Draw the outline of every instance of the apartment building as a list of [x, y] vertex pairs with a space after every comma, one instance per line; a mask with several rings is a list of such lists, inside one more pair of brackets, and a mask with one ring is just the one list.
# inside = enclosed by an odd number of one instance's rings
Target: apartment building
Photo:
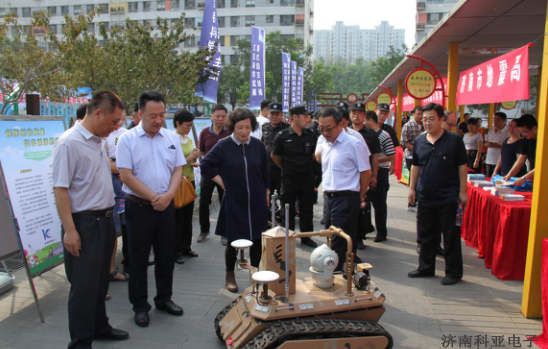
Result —
[[423, 40], [426, 35], [430, 32], [447, 13], [459, 0], [417, 0], [416, 30], [415, 35], [416, 44]]
[[405, 42], [405, 29], [396, 29], [386, 21], [382, 21], [381, 24], [372, 29], [360, 29], [359, 25], [346, 26], [342, 21], [337, 21], [331, 30], [316, 30], [314, 37], [314, 51], [315, 59], [322, 59], [328, 62], [335, 60], [338, 57], [343, 58], [347, 63], [352, 63], [358, 58], [362, 58], [368, 61], [372, 61], [382, 56], [386, 56], [390, 50], [391, 46], [398, 50]]
[[[175, 23], [182, 13], [185, 12], [185, 24], [189, 33], [195, 36], [183, 44], [182, 50], [194, 51], [198, 49], [202, 19], [206, 0], [123, 1], [93, 0], [20, 0], [16, 2], [10, 2], [2, 0], [0, 4], [0, 18], [10, 13], [19, 16], [21, 24], [27, 25], [26, 29], [31, 30], [37, 34], [43, 33], [43, 28], [32, 28], [28, 25], [32, 16], [45, 10], [50, 13], [51, 21], [50, 29], [55, 33], [61, 33], [65, 15], [76, 15], [89, 13], [95, 8], [100, 8], [100, 13], [88, 27], [88, 31], [99, 34], [99, 23], [105, 23], [107, 29], [117, 24], [123, 27], [127, 18], [133, 21], [148, 22], [154, 23], [157, 17], [166, 18]], [[251, 39], [251, 26], [258, 26], [265, 29], [266, 33], [280, 31], [283, 36], [297, 39], [304, 45], [312, 44], [313, 36], [314, 0], [216, 0], [221, 48], [224, 63], [228, 64], [231, 60], [234, 53], [234, 47], [238, 39]]]

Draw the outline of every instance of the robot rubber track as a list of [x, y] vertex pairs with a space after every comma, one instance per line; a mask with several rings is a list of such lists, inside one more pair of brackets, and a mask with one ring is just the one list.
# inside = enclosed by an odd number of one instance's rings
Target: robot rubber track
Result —
[[374, 337], [383, 336], [387, 338], [389, 345], [385, 348], [389, 349], [393, 347], [393, 340], [391, 335], [380, 325], [376, 323], [365, 321], [349, 320], [327, 319], [297, 319], [293, 320], [278, 321], [257, 336], [243, 347], [245, 349], [272, 349], [277, 348], [285, 342], [290, 341], [297, 341], [301, 340], [306, 341], [318, 339], [328, 339], [339, 340], [343, 338], [353, 338], [358, 337], [367, 340], [367, 337]]

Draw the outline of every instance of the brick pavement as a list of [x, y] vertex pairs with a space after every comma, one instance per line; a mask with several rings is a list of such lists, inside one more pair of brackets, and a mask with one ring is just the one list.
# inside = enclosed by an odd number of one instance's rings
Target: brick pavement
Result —
[[[408, 279], [407, 273], [416, 268], [415, 215], [406, 211], [407, 189], [392, 179], [389, 201], [388, 240], [382, 244], [366, 240], [366, 249], [357, 253], [363, 260], [373, 264], [372, 278], [385, 294], [387, 310], [380, 322], [395, 338], [395, 348], [442, 348], [442, 336], [463, 336], [488, 335], [489, 341], [495, 335], [520, 336], [523, 340], [525, 335], [540, 334], [542, 330], [541, 320], [525, 320], [520, 313], [520, 306], [523, 281], [499, 281], [483, 265], [483, 260], [477, 258], [476, 251], [463, 245], [465, 272], [464, 281], [451, 287], [439, 285], [443, 274], [444, 262], [438, 258], [437, 277], [425, 279]], [[193, 243], [193, 249], [201, 255], [197, 258], [187, 259], [185, 265], [175, 265], [174, 301], [184, 307], [184, 317], [176, 317], [154, 310], [150, 311], [151, 323], [148, 328], [139, 328], [134, 324], [131, 306], [127, 298], [127, 284], [123, 282], [111, 282], [110, 293], [113, 299], [107, 303], [111, 325], [130, 332], [130, 339], [122, 342], [96, 341], [93, 348], [144, 348], [222, 349], [224, 345], [216, 337], [213, 328], [213, 320], [217, 313], [236, 296], [224, 290], [224, 250], [219, 237], [212, 235], [203, 244]], [[47, 323], [40, 323], [24, 271], [16, 273], [16, 289], [0, 296], [0, 348], [24, 349], [31, 348], [49, 349], [66, 347], [68, 340], [66, 304], [69, 286], [64, 275], [64, 267], [60, 267], [34, 279]], [[312, 249], [297, 243], [298, 278], [308, 277], [309, 257]], [[237, 271], [237, 279], [241, 289], [248, 285], [248, 274]], [[315, 228], [320, 229], [321, 203], [315, 207]], [[194, 220], [194, 239], [198, 235], [199, 229], [196, 209]], [[153, 297], [155, 293], [153, 281], [148, 292]], [[153, 266], [149, 270], [149, 280], [153, 280]], [[452, 347], [459, 348], [458, 340]], [[471, 347], [477, 347], [472, 341]], [[529, 346], [522, 342], [523, 347]]]

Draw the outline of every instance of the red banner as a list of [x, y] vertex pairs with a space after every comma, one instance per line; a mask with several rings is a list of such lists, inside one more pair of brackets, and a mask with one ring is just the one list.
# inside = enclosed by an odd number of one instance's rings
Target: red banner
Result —
[[457, 89], [457, 105], [484, 104], [520, 100], [529, 100], [529, 44], [520, 48], [467, 70], [461, 73]]
[[[421, 105], [424, 106], [430, 103], [436, 103], [442, 105], [443, 105], [443, 98], [444, 98], [443, 94], [441, 90], [436, 90], [432, 95], [425, 99], [421, 100]], [[447, 78], [443, 77], [441, 82], [438, 80], [436, 84], [436, 89], [437, 89], [441, 88], [441, 84], [442, 82], [446, 88], [447, 86]]]
[[409, 95], [407, 92], [403, 94], [402, 105], [402, 111], [404, 112], [408, 112], [413, 110], [414, 106], [414, 98]]

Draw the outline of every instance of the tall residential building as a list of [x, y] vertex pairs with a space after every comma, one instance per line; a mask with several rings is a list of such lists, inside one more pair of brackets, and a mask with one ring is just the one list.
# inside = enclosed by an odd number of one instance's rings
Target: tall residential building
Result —
[[394, 29], [394, 27], [389, 25], [387, 21], [382, 21], [380, 25], [375, 27], [375, 29], [360, 29], [359, 25], [349, 26], [345, 26], [343, 22], [337, 21], [331, 30], [316, 30], [314, 37], [314, 55], [316, 60], [322, 59], [329, 62], [333, 61], [339, 57], [352, 64], [357, 58], [362, 58], [368, 61], [372, 61], [382, 56], [386, 56], [390, 50], [391, 46], [398, 51], [405, 42], [405, 29]]
[[416, 43], [419, 43], [438, 23], [459, 0], [417, 0], [416, 30], [415, 37]]
[[[108, 28], [118, 24], [122, 26], [127, 18], [133, 21], [154, 23], [157, 17], [167, 18], [172, 22], [176, 22], [183, 11], [186, 15], [184, 22], [189, 34], [194, 34], [194, 37], [184, 43], [180, 49], [184, 50], [197, 51], [200, 39], [200, 32], [206, 0], [124, 1], [100, 0], [20, 0], [11, 2], [0, 1], [0, 18], [9, 13], [16, 14], [19, 18], [21, 24], [28, 24], [32, 16], [46, 9], [51, 15], [51, 22], [50, 29], [55, 33], [61, 33], [65, 15], [87, 14], [97, 7], [101, 9], [100, 13], [89, 26], [87, 30], [99, 35], [99, 23], [104, 22]], [[216, 0], [221, 47], [221, 51], [225, 64], [229, 63], [234, 53], [234, 48], [238, 39], [251, 39], [251, 26], [257, 26], [265, 29], [266, 33], [280, 31], [283, 37], [298, 39], [304, 46], [313, 44], [313, 30], [314, 0]], [[38, 34], [43, 29], [27, 27]]]

